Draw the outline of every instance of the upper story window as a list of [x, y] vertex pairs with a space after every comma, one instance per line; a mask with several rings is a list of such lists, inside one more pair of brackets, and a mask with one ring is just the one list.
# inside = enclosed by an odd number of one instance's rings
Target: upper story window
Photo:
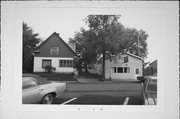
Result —
[[128, 56], [124, 57], [124, 63], [127, 63], [128, 61]]
[[59, 53], [59, 47], [51, 47], [50, 50], [50, 55], [58, 55]]

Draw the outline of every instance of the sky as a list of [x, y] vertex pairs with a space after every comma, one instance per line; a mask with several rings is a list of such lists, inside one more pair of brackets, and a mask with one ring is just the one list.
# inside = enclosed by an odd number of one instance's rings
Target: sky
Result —
[[39, 33], [39, 36], [44, 40], [50, 36], [53, 32], [55, 32], [59, 33], [60, 37], [66, 42], [68, 42], [69, 38], [74, 36], [75, 32], [80, 31], [81, 26], [82, 27], [87, 28], [87, 24], [86, 26], [84, 19], [88, 15], [102, 14], [106, 14], [121, 15], [119, 22], [121, 22], [124, 26], [132, 28], [136, 28], [138, 30], [143, 29], [149, 35], [147, 39], [147, 44], [148, 53], [147, 57], [144, 61], [149, 61], [151, 62], [157, 59], [158, 55], [157, 51], [159, 47], [159, 45], [157, 45], [157, 41], [159, 41], [163, 39], [164, 29], [164, 16], [163, 11], [160, 9], [145, 9], [147, 8], [141, 9], [140, 8], [134, 9], [112, 9], [106, 8], [102, 9], [88, 8], [24, 8], [21, 12], [23, 22], [27, 23], [34, 31], [34, 33]]

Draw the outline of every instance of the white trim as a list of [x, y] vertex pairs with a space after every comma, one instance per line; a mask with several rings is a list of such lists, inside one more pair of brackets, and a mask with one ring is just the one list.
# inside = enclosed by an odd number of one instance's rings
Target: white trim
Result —
[[126, 98], [123, 105], [127, 105], [128, 103], [130, 98], [128, 97], [126, 97]]
[[133, 54], [129, 53], [124, 53], [126, 54], [137, 58], [143, 60], [143, 58]]
[[59, 105], [64, 105], [70, 102], [72, 102], [72, 101], [77, 99], [77, 97], [75, 98], [73, 98]]
[[43, 59], [50, 60], [51, 60], [51, 66], [55, 67], [56, 68], [55, 72], [69, 73], [73, 73], [74, 67], [59, 67], [59, 63], [61, 63], [58, 61], [63, 60], [73, 60], [73, 58], [66, 58], [52, 57], [34, 57], [34, 70], [32, 71], [37, 72], [44, 72], [45, 70], [46, 69], [42, 68], [42, 61]]
[[33, 58], [37, 58], [50, 59], [57, 59], [55, 58], [62, 60], [73, 60], [73, 58], [69, 58], [63, 57], [65, 58], [57, 57], [36, 57], [36, 56]]

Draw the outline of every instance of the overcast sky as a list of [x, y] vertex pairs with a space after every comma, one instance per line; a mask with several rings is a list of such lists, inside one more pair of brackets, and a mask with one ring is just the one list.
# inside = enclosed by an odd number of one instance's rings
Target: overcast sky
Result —
[[81, 27], [87, 27], [85, 23], [86, 22], [82, 20], [88, 15], [91, 14], [108, 14], [121, 15], [121, 17], [118, 22], [120, 22], [127, 27], [135, 28], [139, 30], [142, 29], [146, 31], [149, 36], [147, 40], [148, 46], [148, 55], [146, 60], [144, 61], [151, 61], [151, 62], [157, 59], [158, 53], [157, 51], [159, 47], [159, 43], [158, 45], [157, 42], [158, 40], [162, 40], [164, 32], [163, 33], [164, 23], [164, 19], [163, 13], [161, 9], [108, 9], [102, 9], [104, 10], [85, 8], [27, 8], [29, 9], [25, 8], [21, 12], [22, 17], [23, 15], [23, 21], [27, 23], [34, 31], [35, 33], [39, 33], [39, 36], [44, 39], [48, 38], [53, 32], [55, 32], [59, 33], [61, 38], [66, 42], [68, 42], [68, 39], [73, 36], [75, 32], [80, 30]]

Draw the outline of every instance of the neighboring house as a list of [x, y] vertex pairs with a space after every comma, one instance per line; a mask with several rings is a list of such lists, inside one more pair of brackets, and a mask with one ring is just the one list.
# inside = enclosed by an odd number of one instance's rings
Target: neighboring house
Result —
[[150, 66], [152, 76], [157, 76], [157, 60], [153, 61], [153, 62], [149, 64], [149, 68]]
[[157, 60], [156, 60], [152, 62], [147, 65], [144, 69], [144, 75], [147, 76], [156, 76], [157, 78]]
[[55, 32], [47, 38], [44, 42], [40, 44], [34, 52], [35, 53], [34, 58], [34, 72], [44, 72], [47, 65], [51, 66], [55, 68], [55, 72], [68, 73], [72, 73], [74, 69], [74, 57], [77, 56], [75, 52], [75, 51], [68, 46], [60, 37], [58, 33]]
[[[118, 54], [118, 55], [106, 60], [105, 63], [105, 79], [110, 79], [114, 80], [123, 79], [137, 79], [137, 76], [142, 76], [143, 72], [143, 58], [140, 57], [132, 54], [130, 53], [125, 53], [123, 54]], [[91, 68], [93, 69], [88, 71], [91, 73], [102, 74], [102, 64], [94, 64], [94, 68]]]

